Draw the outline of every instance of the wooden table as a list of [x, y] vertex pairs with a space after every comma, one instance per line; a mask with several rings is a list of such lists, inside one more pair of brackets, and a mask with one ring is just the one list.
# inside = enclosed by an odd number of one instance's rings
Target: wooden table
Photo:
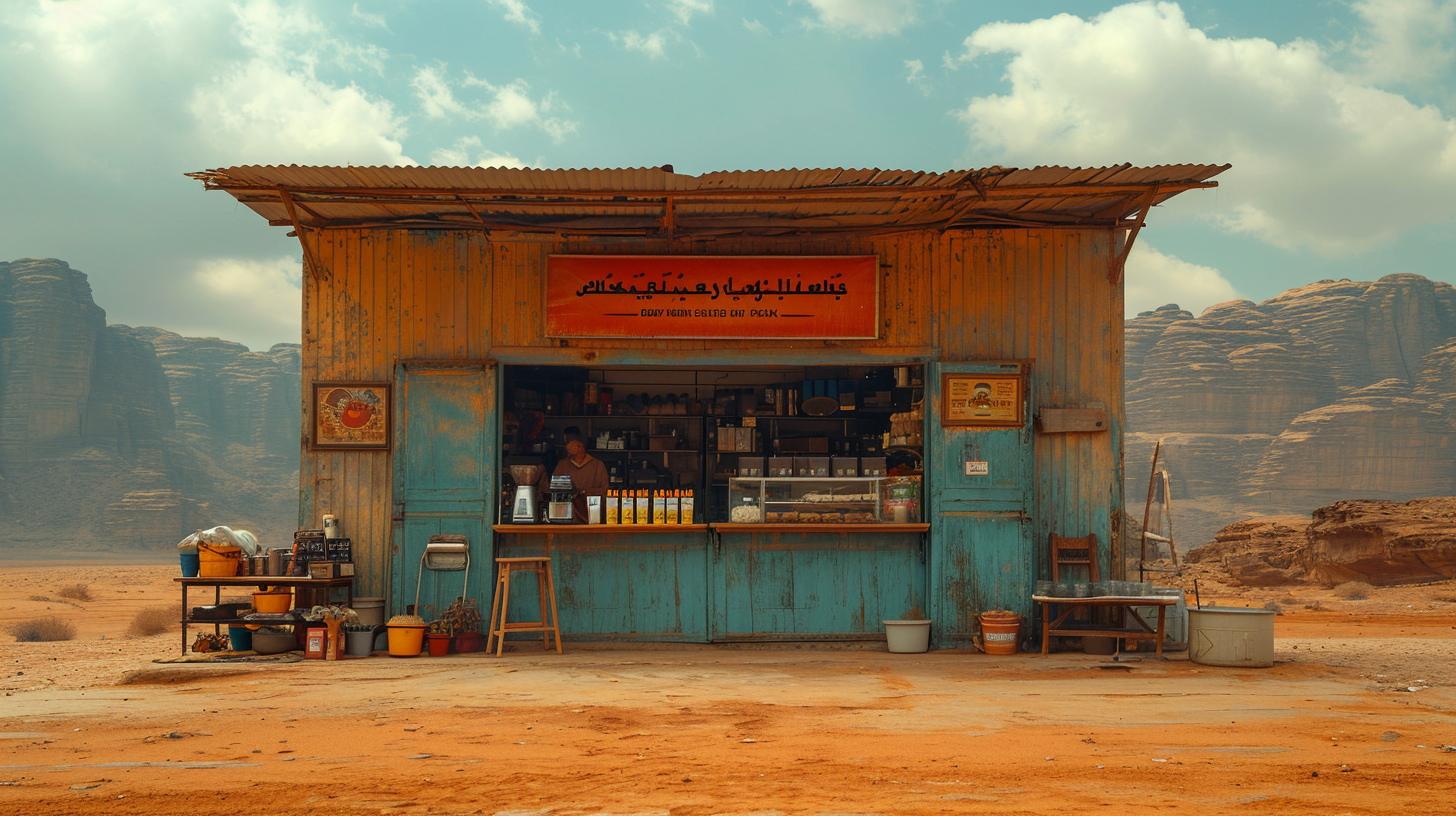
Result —
[[214, 605], [220, 604], [221, 587], [256, 587], [260, 590], [267, 587], [284, 587], [318, 589], [345, 588], [347, 595], [346, 606], [353, 606], [353, 577], [345, 577], [321, 579], [285, 576], [233, 576], [229, 577], [178, 577], [173, 580], [181, 585], [182, 619], [181, 641], [183, 654], [187, 649], [188, 624], [214, 624], [215, 632], [220, 634], [220, 627], [225, 624], [239, 624], [245, 622], [240, 618], [231, 618], [212, 620], [196, 620], [191, 617], [188, 599], [189, 589], [195, 586], [210, 586], [215, 588]]
[[[1042, 654], [1048, 654], [1051, 636], [1109, 636], [1131, 641], [1155, 639], [1157, 656], [1162, 656], [1165, 630], [1165, 609], [1178, 603], [1178, 598], [1167, 596], [1103, 596], [1084, 598], [1068, 598], [1033, 595], [1033, 601], [1041, 604], [1042, 624]], [[1130, 614], [1143, 631], [1134, 631], [1089, 627], [1062, 628], [1067, 618], [1078, 609], [1090, 610], [1094, 608], [1120, 608]], [[1155, 606], [1159, 609], [1155, 631], [1131, 608], [1136, 606]], [[1049, 611], [1052, 604], [1061, 607], [1055, 619], [1050, 618]]]

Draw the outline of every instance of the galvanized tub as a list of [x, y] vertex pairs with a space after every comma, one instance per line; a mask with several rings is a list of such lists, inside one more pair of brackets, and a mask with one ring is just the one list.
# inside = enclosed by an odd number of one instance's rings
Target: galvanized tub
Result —
[[1274, 659], [1274, 614], [1273, 610], [1223, 607], [1188, 608], [1189, 626], [1189, 659], [1197, 664], [1227, 667], [1271, 667]]

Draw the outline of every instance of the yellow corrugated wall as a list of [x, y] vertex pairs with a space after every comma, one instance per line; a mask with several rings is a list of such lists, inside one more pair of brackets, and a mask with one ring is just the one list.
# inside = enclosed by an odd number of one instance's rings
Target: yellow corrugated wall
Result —
[[[1032, 393], [1036, 407], [1105, 407], [1112, 422], [1111, 433], [1037, 435], [1037, 543], [1050, 531], [1116, 537], [1121, 504], [1122, 360], [1122, 285], [1107, 280], [1112, 234], [1104, 231], [1014, 229], [902, 234], [877, 238], [804, 236], [667, 243], [583, 238], [492, 240], [483, 233], [381, 229], [308, 232], [303, 237], [320, 268], [304, 278], [303, 375], [306, 426], [302, 440], [300, 526], [315, 527], [325, 511], [337, 515], [354, 542], [361, 595], [383, 595], [388, 574], [392, 476], [390, 452], [312, 451], [308, 445], [312, 383], [330, 381], [392, 381], [399, 360], [486, 359], [494, 346], [558, 348], [561, 341], [543, 338], [544, 272], [549, 254], [876, 254], [883, 264], [880, 340], [827, 342], [824, 348], [934, 348], [943, 360], [1031, 360]], [[597, 348], [643, 348], [702, 353], [761, 347], [750, 341], [616, 340], [593, 342]]]

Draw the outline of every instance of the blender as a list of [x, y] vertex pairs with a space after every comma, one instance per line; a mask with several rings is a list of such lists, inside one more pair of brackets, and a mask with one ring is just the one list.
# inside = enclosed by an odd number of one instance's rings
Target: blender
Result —
[[544, 473], [544, 466], [539, 464], [511, 464], [509, 469], [515, 488], [511, 516], [512, 523], [521, 524], [530, 524], [538, 521], [537, 508], [536, 485]]

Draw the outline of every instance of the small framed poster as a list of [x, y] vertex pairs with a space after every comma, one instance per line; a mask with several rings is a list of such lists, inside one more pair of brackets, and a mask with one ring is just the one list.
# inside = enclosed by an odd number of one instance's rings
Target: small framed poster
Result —
[[389, 383], [315, 383], [313, 387], [313, 429], [311, 443], [312, 449], [346, 449], [377, 450], [389, 448], [391, 425], [391, 387]]
[[1021, 427], [1024, 422], [1023, 409], [1024, 405], [1023, 378], [1021, 374], [987, 374], [943, 373], [941, 384], [941, 426]]

